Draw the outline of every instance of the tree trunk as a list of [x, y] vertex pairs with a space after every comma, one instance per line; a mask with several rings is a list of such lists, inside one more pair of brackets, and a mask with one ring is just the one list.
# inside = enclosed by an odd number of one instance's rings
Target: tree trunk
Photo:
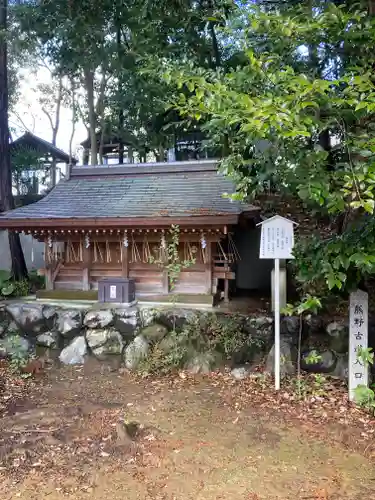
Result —
[[165, 150], [163, 145], [159, 145], [158, 150], [156, 154], [157, 161], [160, 162], [165, 162]]
[[118, 137], [119, 143], [118, 158], [119, 164], [123, 164], [124, 162], [124, 143], [122, 135], [123, 131], [124, 121], [124, 113], [122, 109], [120, 109], [119, 114], [118, 120], [119, 124], [119, 132]]
[[105, 136], [106, 124], [104, 120], [102, 120], [101, 127], [100, 139], [99, 148], [99, 162], [102, 166], [104, 163], [104, 146]]
[[86, 90], [87, 96], [87, 100], [89, 120], [89, 130], [90, 140], [91, 158], [90, 165], [97, 165], [98, 156], [97, 149], [96, 124], [96, 116], [94, 100], [94, 73], [90, 70], [85, 68], [84, 73]]
[[89, 149], [85, 148], [83, 152], [83, 165], [89, 165], [89, 159], [90, 153]]
[[[63, 89], [62, 81], [62, 77], [60, 74], [58, 85], [58, 90], [56, 102], [55, 121], [52, 128], [52, 145], [56, 147], [57, 137], [58, 132], [60, 123], [60, 116], [62, 96], [62, 87]], [[51, 188], [55, 187], [56, 183], [56, 166], [57, 162], [55, 157], [52, 157], [51, 169], [50, 173], [51, 179]]]
[[212, 42], [212, 46], [215, 63], [215, 67], [219, 67], [221, 63], [221, 60], [220, 51], [215, 31], [215, 25], [213, 21], [210, 21], [209, 28], [211, 36]]
[[[121, 104], [122, 84], [121, 80], [119, 77], [118, 88], [118, 92], [120, 104], [118, 115], [118, 142], [119, 140], [118, 158], [119, 164], [124, 164], [124, 144], [123, 140], [124, 116], [124, 112]], [[121, 62], [122, 60], [122, 49], [121, 30], [120, 11], [121, 5], [121, 1], [119, 6], [117, 7], [116, 18], [116, 31], [117, 53], [118, 61]]]
[[28, 279], [28, 272], [21, 243], [19, 234], [11, 231], [9, 231], [8, 236], [12, 266], [12, 275], [14, 279], [18, 281], [24, 279]]
[[[8, 86], [7, 63], [7, 43], [6, 39], [7, 25], [7, 14], [8, 0], [0, 0], [0, 28], [1, 32], [0, 39], [0, 193], [1, 211], [10, 210], [14, 208], [14, 200], [12, 192], [12, 178], [10, 158], [9, 139], [8, 112]], [[23, 252], [18, 234], [9, 232], [9, 239], [10, 251], [12, 262], [12, 273], [15, 279], [19, 280], [27, 277], [27, 270]]]
[[69, 163], [71, 166], [72, 162], [73, 154], [72, 150], [73, 146], [73, 141], [75, 133], [76, 124], [77, 116], [76, 104], [75, 93], [75, 86], [73, 78], [71, 81], [72, 103], [72, 129], [69, 142]]

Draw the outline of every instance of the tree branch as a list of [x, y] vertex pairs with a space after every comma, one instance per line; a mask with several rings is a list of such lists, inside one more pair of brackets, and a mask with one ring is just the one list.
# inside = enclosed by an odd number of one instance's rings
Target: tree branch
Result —
[[53, 121], [51, 116], [49, 112], [42, 106], [41, 108], [42, 112], [46, 115], [49, 121], [52, 130], [53, 132], [54, 126]]
[[35, 129], [35, 118], [33, 114], [32, 113], [30, 114], [32, 118], [33, 121], [32, 128], [28, 127], [21, 117], [16, 111], [12, 111], [12, 113], [17, 120], [19, 121], [23, 128], [26, 133], [26, 131], [32, 133], [33, 133]]

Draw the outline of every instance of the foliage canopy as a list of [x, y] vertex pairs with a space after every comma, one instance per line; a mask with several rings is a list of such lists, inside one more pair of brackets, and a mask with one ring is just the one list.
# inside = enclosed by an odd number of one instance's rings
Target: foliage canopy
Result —
[[303, 291], [324, 296], [335, 290], [349, 290], [375, 271], [374, 225], [375, 149], [374, 127], [375, 95], [373, 71], [375, 60], [373, 52], [375, 33], [375, 19], [369, 12], [369, 4], [317, 1], [313, 2], [283, 2], [251, 4], [238, 9], [224, 33], [231, 44], [241, 48], [244, 57], [242, 63], [232, 68], [206, 69], [190, 63], [181, 68], [171, 64], [161, 73], [166, 82], [175, 81], [180, 90], [175, 93], [172, 105], [189, 119], [201, 120], [212, 141], [226, 145], [226, 153], [221, 164], [222, 171], [234, 179], [237, 186], [236, 198], [256, 197], [267, 185], [270, 190], [300, 199], [312, 218], [317, 215], [328, 217], [333, 229], [329, 237], [313, 236], [301, 241], [296, 250], [297, 277]]

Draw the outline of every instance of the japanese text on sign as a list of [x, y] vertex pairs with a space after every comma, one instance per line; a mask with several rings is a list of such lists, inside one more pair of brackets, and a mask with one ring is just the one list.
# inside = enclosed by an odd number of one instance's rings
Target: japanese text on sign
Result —
[[359, 355], [363, 349], [367, 349], [368, 343], [368, 293], [358, 290], [350, 294], [350, 317], [349, 340], [349, 393], [350, 399], [354, 399], [354, 390], [359, 385], [367, 385], [368, 381], [368, 370], [366, 364]]
[[288, 259], [293, 258], [292, 251], [294, 245], [293, 222], [278, 216], [276, 216], [263, 222], [261, 226], [261, 235], [260, 258], [265, 259], [272, 259], [276, 258], [283, 259]]

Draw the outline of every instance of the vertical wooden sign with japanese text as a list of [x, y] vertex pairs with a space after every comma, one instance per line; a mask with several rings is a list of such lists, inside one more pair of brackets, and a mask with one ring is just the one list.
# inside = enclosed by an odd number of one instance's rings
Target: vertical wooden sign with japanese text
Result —
[[368, 368], [366, 363], [358, 357], [358, 353], [363, 349], [367, 349], [368, 345], [368, 294], [360, 290], [351, 293], [350, 297], [349, 352], [349, 368], [348, 372], [349, 388], [349, 399], [354, 401], [354, 392], [356, 387], [360, 385], [368, 385]]

